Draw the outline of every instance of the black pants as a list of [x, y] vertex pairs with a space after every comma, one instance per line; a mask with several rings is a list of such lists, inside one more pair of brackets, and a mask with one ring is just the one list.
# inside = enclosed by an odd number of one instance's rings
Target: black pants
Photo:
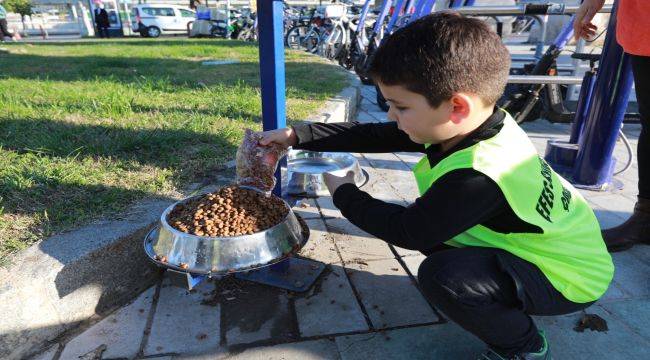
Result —
[[109, 38], [109, 34], [108, 27], [104, 26], [98, 26], [97, 29], [97, 35], [101, 38]]
[[4, 37], [13, 37], [14, 35], [13, 33], [9, 32], [8, 28], [8, 24], [6, 19], [0, 19], [0, 41], [4, 40]]
[[639, 197], [646, 199], [650, 199], [650, 57], [646, 56], [639, 56], [631, 55], [633, 72], [637, 99], [642, 126], [641, 133], [638, 140], [637, 154], [639, 177], [638, 187], [639, 189]]
[[542, 345], [541, 337], [530, 315], [557, 315], [575, 312], [587, 307], [593, 303], [582, 304], [571, 302], [554, 288], [537, 266], [501, 249], [474, 247], [454, 248], [443, 245], [426, 253], [427, 257], [419, 267], [418, 280], [425, 294], [433, 304], [452, 320], [487, 344], [495, 351], [507, 357], [522, 353], [538, 351]]

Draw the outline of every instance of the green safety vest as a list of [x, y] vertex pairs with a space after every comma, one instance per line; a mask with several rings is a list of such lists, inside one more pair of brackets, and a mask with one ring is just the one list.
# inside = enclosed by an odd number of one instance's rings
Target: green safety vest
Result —
[[580, 193], [564, 179], [555, 173], [545, 161], [539, 157], [531, 141], [510, 115], [506, 115], [502, 130], [493, 137], [453, 153], [431, 168], [426, 155], [421, 159], [413, 170], [420, 194], [424, 194], [434, 182], [452, 170], [471, 168], [486, 175], [497, 184], [516, 215], [522, 220], [541, 228], [544, 233], [499, 233], [479, 224], [448, 240], [446, 244], [457, 247], [474, 246], [499, 248], [507, 251], [538, 266], [556, 289], [572, 302], [583, 303], [595, 301], [604, 294], [613, 277], [614, 267], [601, 235], [600, 228], [594, 213]]

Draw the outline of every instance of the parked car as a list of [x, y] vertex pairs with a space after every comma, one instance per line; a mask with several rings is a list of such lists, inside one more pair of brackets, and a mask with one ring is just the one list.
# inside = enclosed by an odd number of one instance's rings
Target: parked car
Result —
[[144, 37], [158, 37], [162, 34], [175, 34], [187, 32], [188, 23], [195, 21], [195, 12], [187, 8], [171, 5], [139, 4], [132, 7], [132, 28], [134, 32], [138, 32]]

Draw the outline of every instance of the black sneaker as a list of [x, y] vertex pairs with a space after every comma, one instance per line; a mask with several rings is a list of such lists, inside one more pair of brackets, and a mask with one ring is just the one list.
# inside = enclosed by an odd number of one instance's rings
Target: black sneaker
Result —
[[477, 360], [552, 360], [549, 347], [544, 332], [540, 330], [539, 333], [542, 338], [543, 343], [542, 347], [539, 352], [531, 353], [525, 353], [516, 355], [512, 357], [507, 358], [502, 356], [493, 350], [488, 348], [486, 352], [481, 355]]

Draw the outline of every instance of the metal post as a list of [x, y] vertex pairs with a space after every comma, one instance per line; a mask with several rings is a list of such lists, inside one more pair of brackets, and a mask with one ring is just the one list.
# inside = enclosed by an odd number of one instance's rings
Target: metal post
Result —
[[376, 20], [373, 30], [374, 35], [378, 34], [378, 33], [381, 28], [383, 24], [383, 22], [389, 11], [392, 0], [385, 0], [382, 4], [382, 5], [379, 16]]
[[619, 1], [615, 1], [608, 28], [599, 68], [596, 78], [588, 119], [585, 125], [584, 133], [579, 142], [580, 146], [573, 171], [573, 181], [577, 186], [597, 190], [604, 190], [610, 185], [615, 161], [611, 158], [626, 109], [633, 79], [631, 69], [630, 58], [616, 41], [616, 9]]
[[432, 10], [435, 5], [436, 0], [427, 0], [424, 5], [422, 9], [422, 14], [421, 12], [420, 17], [428, 15], [432, 12]]
[[226, 39], [230, 39], [231, 37], [231, 33], [230, 28], [231, 30], [230, 17], [230, 0], [226, 0], [225, 12], [226, 14], [226, 22], [225, 37]]
[[581, 89], [576, 109], [576, 113], [572, 125], [569, 143], [576, 144], [578, 143], [584, 127], [584, 122], [588, 115], [588, 111], [590, 108], [591, 98], [593, 94], [595, 72], [591, 70], [586, 72], [582, 82]]
[[[283, 32], [283, 2], [279, 0], [257, 0], [258, 15], [259, 51], [262, 104], [263, 131], [286, 127], [285, 99], [285, 78]], [[286, 166], [286, 159], [284, 159], [276, 171], [276, 185], [273, 191], [276, 196], [281, 196], [281, 182], [280, 167]]]
[[406, 0], [397, 0], [396, 4], [394, 7], [392, 15], [386, 28], [386, 34], [391, 34], [392, 30], [404, 7]]

